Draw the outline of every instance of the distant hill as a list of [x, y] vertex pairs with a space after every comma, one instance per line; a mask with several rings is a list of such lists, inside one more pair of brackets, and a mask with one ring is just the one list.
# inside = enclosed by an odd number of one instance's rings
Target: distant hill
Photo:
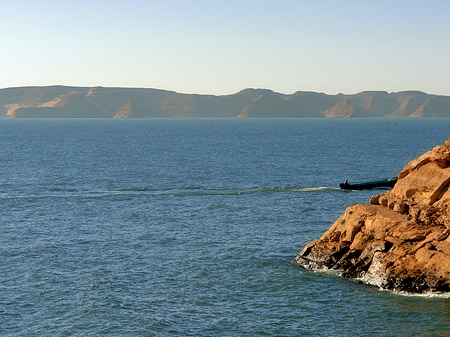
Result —
[[417, 91], [409, 91], [390, 93], [377, 91], [346, 95], [329, 95], [322, 93], [300, 91], [289, 95], [279, 93], [264, 89], [246, 89], [234, 94], [221, 96], [188, 94], [156, 89], [131, 88], [83, 87], [55, 86], [23, 87], [0, 89], [0, 117], [19, 118], [198, 118], [202, 117], [215, 118], [346, 118], [379, 117], [450, 117], [450, 96], [432, 95]]

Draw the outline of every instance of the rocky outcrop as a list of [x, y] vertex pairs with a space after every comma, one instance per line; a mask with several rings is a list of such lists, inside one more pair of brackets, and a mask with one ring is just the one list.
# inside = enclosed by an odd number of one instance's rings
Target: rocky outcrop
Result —
[[349, 118], [355, 115], [355, 112], [358, 110], [356, 106], [349, 99], [345, 98], [343, 100], [336, 105], [332, 107], [321, 112], [323, 114], [328, 118]]
[[114, 116], [114, 118], [128, 118], [132, 116], [133, 112], [133, 106], [131, 102], [129, 100], [126, 104], [119, 108], [117, 112]]
[[339, 271], [342, 276], [359, 280], [386, 289], [413, 292], [441, 291], [450, 292], [450, 139], [443, 145], [438, 146], [407, 164], [398, 176], [398, 181], [392, 190], [373, 196], [368, 203], [360, 204], [349, 207], [341, 217], [323, 234], [321, 238], [310, 243], [295, 257], [298, 264], [309, 269], [333, 269]]

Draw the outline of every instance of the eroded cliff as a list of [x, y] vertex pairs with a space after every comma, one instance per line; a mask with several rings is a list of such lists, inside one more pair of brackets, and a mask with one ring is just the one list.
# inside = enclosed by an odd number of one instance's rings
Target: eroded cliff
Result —
[[383, 92], [364, 92], [347, 95], [343, 94], [331, 95], [316, 92], [300, 91], [290, 94], [284, 94], [265, 89], [245, 89], [235, 94], [218, 96], [210, 95], [184, 94], [166, 90], [139, 88], [74, 87], [62, 86], [46, 86], [44, 87], [24, 87], [0, 89], [0, 117], [19, 118], [206, 118], [247, 118], [325, 118], [400, 117], [450, 117], [450, 96], [433, 95], [415, 91], [391, 93]]
[[295, 257], [298, 264], [309, 269], [321, 269], [325, 268], [337, 270], [345, 277], [352, 278], [386, 289], [412, 292], [443, 291], [450, 291], [450, 143], [450, 139], [443, 145], [438, 146], [407, 164], [398, 176], [398, 180], [393, 189], [379, 195], [372, 196], [369, 203], [359, 204], [349, 207], [341, 217], [323, 234], [321, 238], [310, 243]]

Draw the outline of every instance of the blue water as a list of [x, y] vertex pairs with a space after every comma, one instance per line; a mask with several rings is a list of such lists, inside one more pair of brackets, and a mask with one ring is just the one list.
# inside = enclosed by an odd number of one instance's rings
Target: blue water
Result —
[[450, 299], [445, 297], [406, 296], [355, 283], [332, 274], [307, 271], [294, 264], [294, 257], [308, 242], [319, 237], [349, 205], [367, 200], [374, 191], [348, 192], [335, 188], [345, 179], [354, 181], [395, 176], [408, 161], [450, 138], [450, 119], [274, 120], [165, 120], [24, 120], [2, 119], [0, 123], [0, 336], [393, 336], [449, 335], [450, 327]]

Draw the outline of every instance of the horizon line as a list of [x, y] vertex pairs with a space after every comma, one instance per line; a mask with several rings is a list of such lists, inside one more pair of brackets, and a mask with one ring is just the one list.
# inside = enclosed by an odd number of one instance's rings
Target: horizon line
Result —
[[323, 91], [305, 90], [297, 90], [291, 93], [285, 93], [268, 88], [256, 87], [247, 87], [231, 93], [219, 94], [192, 92], [184, 92], [171, 89], [152, 87], [124, 86], [116, 86], [94, 85], [89, 86], [81, 85], [53, 84], [48, 85], [27, 85], [3, 87], [0, 90], [27, 88], [38, 88], [61, 87], [86, 88], [94, 88], [117, 89], [142, 89], [166, 91], [184, 95], [188, 95], [221, 96], [228, 96], [236, 94], [246, 90], [253, 90], [270, 91], [276, 94], [279, 94], [287, 96], [291, 96], [300, 93], [313, 93], [322, 94], [330, 96], [335, 96], [344, 95], [342, 96], [354, 95], [364, 93], [385, 93], [390, 94], [412, 92], [421, 93], [429, 95], [442, 96], [450, 96], [450, 94], [447, 95], [430, 93], [417, 89], [407, 89], [398, 91], [376, 90], [362, 90], [357, 92], [349, 93], [340, 92], [338, 93], [328, 93]]

